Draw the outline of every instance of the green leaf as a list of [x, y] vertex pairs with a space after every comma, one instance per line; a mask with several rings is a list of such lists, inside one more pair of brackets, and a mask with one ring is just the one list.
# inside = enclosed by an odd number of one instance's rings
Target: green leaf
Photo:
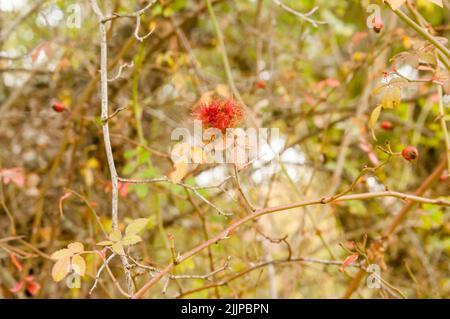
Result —
[[148, 186], [143, 184], [139, 184], [138, 186], [137, 184], [133, 187], [137, 195], [140, 199], [144, 199], [147, 196], [148, 192]]
[[128, 150], [124, 152], [124, 158], [126, 159], [130, 159], [136, 156], [138, 152], [138, 149], [130, 149], [132, 150]]
[[140, 165], [144, 164], [149, 160], [151, 155], [150, 152], [144, 149], [141, 149], [138, 155], [137, 159], [138, 165]]
[[131, 163], [127, 163], [123, 169], [122, 173], [124, 174], [122, 175], [128, 175], [132, 174], [135, 170], [137, 165], [136, 164], [135, 162], [129, 162]]
[[127, 236], [131, 235], [135, 235], [145, 229], [146, 226], [149, 220], [148, 218], [140, 218], [131, 222], [127, 227], [125, 231], [126, 235]]
[[122, 240], [121, 242], [124, 246], [133, 245], [143, 240], [142, 239], [140, 236], [136, 235], [126, 235]]

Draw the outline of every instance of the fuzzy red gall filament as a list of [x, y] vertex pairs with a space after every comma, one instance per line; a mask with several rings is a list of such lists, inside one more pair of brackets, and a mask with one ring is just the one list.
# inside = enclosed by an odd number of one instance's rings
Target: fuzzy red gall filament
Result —
[[207, 128], [216, 128], [220, 130], [224, 130], [228, 128], [232, 128], [241, 122], [243, 118], [243, 112], [241, 108], [238, 103], [231, 99], [222, 100], [215, 98], [210, 101], [206, 103], [202, 102], [200, 104], [197, 108], [193, 110], [193, 114], [201, 121], [203, 126]]
[[375, 16], [372, 20], [372, 24], [374, 32], [379, 33], [382, 29], [384, 25], [383, 21], [382, 21], [381, 17], [377, 16]]
[[65, 106], [62, 102], [58, 101], [57, 101], [53, 103], [52, 107], [55, 112], [60, 113], [66, 110]]
[[404, 159], [408, 161], [412, 161], [417, 159], [419, 155], [418, 151], [415, 147], [411, 146], [407, 146], [402, 150], [401, 154]]
[[390, 121], [383, 121], [380, 123], [380, 127], [384, 130], [392, 130], [394, 126], [393, 125]]

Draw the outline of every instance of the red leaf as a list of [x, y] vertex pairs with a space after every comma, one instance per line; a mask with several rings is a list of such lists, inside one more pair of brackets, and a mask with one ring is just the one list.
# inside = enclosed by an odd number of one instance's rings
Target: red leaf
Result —
[[9, 290], [13, 293], [17, 293], [21, 291], [24, 287], [25, 282], [22, 280], [18, 282], [17, 283], [13, 288], [12, 288]]
[[358, 254], [353, 254], [349, 256], [348, 256], [344, 261], [340, 269], [341, 272], [343, 272], [347, 266], [348, 266], [357, 260], [359, 256]]
[[10, 257], [11, 261], [15, 267], [16, 267], [19, 272], [22, 271], [23, 267], [21, 263], [18, 260], [16, 256], [16, 254], [12, 253], [11, 252]]
[[34, 281], [32, 281], [27, 283], [27, 288], [26, 288], [29, 293], [33, 296], [37, 295], [41, 287], [40, 284]]
[[12, 168], [10, 169], [6, 169], [0, 170], [0, 176], [2, 179], [4, 184], [9, 184], [7, 183], [12, 182], [15, 184], [20, 187], [23, 187], [25, 183], [25, 177], [21, 168]]

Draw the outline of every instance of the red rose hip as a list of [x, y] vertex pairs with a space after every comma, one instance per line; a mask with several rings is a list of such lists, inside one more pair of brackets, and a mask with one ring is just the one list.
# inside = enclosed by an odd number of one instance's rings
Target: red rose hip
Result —
[[375, 16], [372, 20], [372, 27], [374, 31], [374, 32], [379, 33], [382, 29], [384, 25], [383, 21], [382, 21], [381, 17], [377, 16]]
[[404, 159], [408, 161], [412, 161], [417, 159], [419, 155], [418, 150], [413, 146], [407, 146], [402, 150], [401, 154]]
[[394, 126], [393, 125], [390, 121], [383, 121], [380, 123], [380, 127], [384, 130], [392, 130]]
[[65, 107], [63, 103], [58, 101], [57, 101], [55, 102], [54, 102], [52, 107], [55, 112], [60, 113], [64, 111], [65, 111], [66, 108]]

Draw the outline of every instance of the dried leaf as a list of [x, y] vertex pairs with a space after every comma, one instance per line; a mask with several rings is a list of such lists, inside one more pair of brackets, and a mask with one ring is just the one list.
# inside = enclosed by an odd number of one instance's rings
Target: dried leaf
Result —
[[79, 255], [75, 255], [72, 259], [72, 268], [75, 273], [81, 276], [84, 276], [86, 269], [86, 263], [84, 259], [84, 258]]
[[383, 106], [379, 105], [372, 111], [369, 122], [369, 126], [372, 130], [374, 128], [381, 112], [382, 107]]
[[52, 277], [55, 282], [59, 282], [59, 281], [63, 280], [70, 271], [70, 257], [67, 257], [59, 259], [58, 260], [53, 266], [52, 271]]
[[59, 250], [55, 252], [51, 255], [51, 258], [57, 260], [68, 257], [72, 256], [73, 253], [70, 250], [66, 248]]
[[182, 180], [186, 175], [188, 171], [188, 165], [186, 162], [182, 161], [174, 164], [174, 168], [175, 170], [173, 172], [169, 173], [169, 178], [172, 183], [178, 183], [182, 181]]
[[353, 254], [349, 256], [348, 256], [344, 261], [340, 269], [341, 272], [343, 272], [347, 266], [348, 266], [357, 260], [359, 256], [358, 254]]
[[68, 249], [73, 253], [71, 254], [76, 254], [84, 251], [84, 247], [82, 243], [78, 242], [73, 242], [75, 243], [71, 243], [68, 245]]

